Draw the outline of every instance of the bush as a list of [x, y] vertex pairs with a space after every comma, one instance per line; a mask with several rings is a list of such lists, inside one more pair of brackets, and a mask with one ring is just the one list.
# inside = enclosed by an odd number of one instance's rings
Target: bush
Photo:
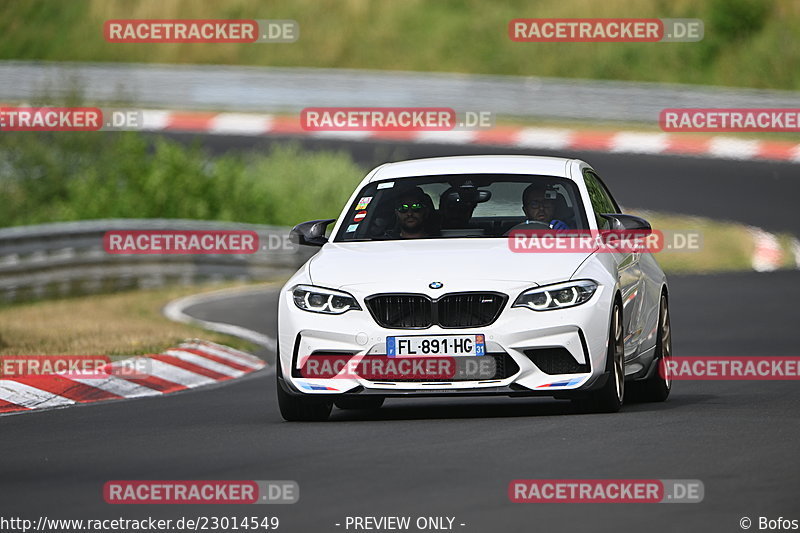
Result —
[[0, 136], [0, 226], [8, 226], [102, 218], [176, 218], [231, 221], [290, 226], [302, 220], [336, 216], [363, 172], [347, 154], [328, 152], [304, 152], [294, 145], [277, 146], [267, 154], [228, 154], [214, 158], [196, 146], [188, 147], [164, 138], [152, 139], [136, 133], [64, 133], [51, 135], [11, 134]]

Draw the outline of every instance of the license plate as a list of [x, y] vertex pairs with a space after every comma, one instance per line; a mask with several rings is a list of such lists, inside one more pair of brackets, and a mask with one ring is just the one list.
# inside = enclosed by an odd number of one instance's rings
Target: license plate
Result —
[[453, 335], [431, 336], [391, 336], [386, 338], [386, 353], [388, 357], [405, 356], [482, 356], [486, 354], [484, 334], [475, 335]]

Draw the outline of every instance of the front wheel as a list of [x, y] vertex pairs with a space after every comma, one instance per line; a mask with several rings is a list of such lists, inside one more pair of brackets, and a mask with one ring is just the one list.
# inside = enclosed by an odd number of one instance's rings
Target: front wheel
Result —
[[334, 401], [323, 398], [308, 397], [291, 395], [284, 390], [280, 382], [280, 364], [278, 361], [278, 366], [276, 370], [276, 382], [278, 403], [280, 412], [283, 418], [287, 421], [325, 421], [329, 418]]
[[590, 392], [588, 397], [575, 400], [576, 405], [581, 412], [603, 413], [611, 413], [618, 412], [623, 404], [625, 389], [625, 372], [623, 325], [622, 309], [616, 302], [612, 310], [609, 332], [606, 365], [608, 378], [600, 390]]

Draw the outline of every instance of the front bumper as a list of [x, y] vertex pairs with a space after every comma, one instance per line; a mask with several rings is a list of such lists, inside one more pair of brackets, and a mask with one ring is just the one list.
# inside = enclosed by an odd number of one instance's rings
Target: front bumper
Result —
[[[529, 286], [507, 291], [509, 299], [498, 319], [487, 327], [455, 329], [432, 326], [423, 330], [391, 329], [380, 327], [366, 310], [363, 298], [370, 295], [353, 294], [365, 310], [348, 312], [341, 315], [326, 315], [308, 312], [297, 308], [290, 297], [291, 282], [282, 291], [279, 304], [279, 346], [280, 368], [279, 382], [287, 393], [301, 395], [375, 395], [390, 397], [427, 396], [540, 396], [575, 397], [602, 385], [607, 377], [605, 370], [608, 332], [613, 292], [601, 284], [590, 301], [572, 308], [539, 312], [511, 306], [517, 294]], [[299, 371], [309, 356], [320, 354], [350, 354], [355, 361], [366, 355], [386, 355], [386, 336], [433, 335], [460, 335], [484, 334], [488, 354], [506, 354], [514, 363], [515, 372], [500, 378], [469, 381], [373, 381], [357, 377], [336, 377], [328, 379], [303, 378]], [[574, 364], [568, 373], [554, 373], [558, 366], [535, 364], [543, 350], [559, 350], [561, 357], [571, 357]]]

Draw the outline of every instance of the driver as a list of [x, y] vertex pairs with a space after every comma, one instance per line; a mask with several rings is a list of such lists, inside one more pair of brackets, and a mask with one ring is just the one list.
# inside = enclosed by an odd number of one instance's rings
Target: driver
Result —
[[548, 225], [551, 229], [562, 230], [571, 229], [564, 221], [554, 218], [557, 204], [557, 193], [553, 188], [541, 183], [535, 183], [530, 185], [524, 190], [522, 200], [523, 206], [523, 210], [527, 218], [526, 223], [536, 222]]
[[390, 233], [390, 237], [411, 238], [422, 238], [430, 236], [429, 227], [432, 221], [432, 207], [430, 197], [419, 188], [415, 187], [398, 195], [394, 204], [396, 219], [396, 229]]

